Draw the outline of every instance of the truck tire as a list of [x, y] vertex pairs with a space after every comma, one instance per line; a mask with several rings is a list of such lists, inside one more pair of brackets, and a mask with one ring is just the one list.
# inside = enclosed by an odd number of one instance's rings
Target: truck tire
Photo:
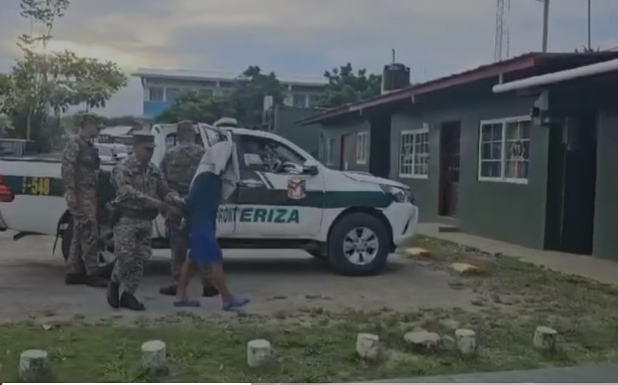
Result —
[[[374, 216], [366, 213], [349, 213], [335, 223], [330, 233], [327, 246], [329, 262], [333, 269], [339, 274], [347, 276], [363, 276], [380, 274], [385, 265], [388, 257], [389, 231], [381, 220]], [[354, 245], [355, 241], [359, 243], [350, 251], [345, 251], [345, 244]]]
[[70, 220], [66, 228], [62, 231], [61, 240], [61, 249], [63, 257], [66, 263], [67, 259], [68, 260], [73, 232], [73, 222], [71, 217]]
[[[73, 232], [73, 222], [71, 218], [66, 227], [62, 233], [61, 242], [61, 249], [65, 262], [68, 260]], [[114, 267], [115, 261], [106, 261], [99, 256], [99, 263], [101, 263], [101, 271], [100, 275], [106, 278], [110, 278]]]

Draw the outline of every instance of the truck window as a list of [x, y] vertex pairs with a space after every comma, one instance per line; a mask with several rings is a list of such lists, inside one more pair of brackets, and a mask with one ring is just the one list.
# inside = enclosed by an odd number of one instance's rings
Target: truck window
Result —
[[238, 153], [241, 165], [245, 167], [262, 171], [268, 171], [275, 161], [286, 162], [290, 162], [298, 164], [302, 164], [307, 160], [287, 146], [280, 142], [271, 139], [258, 137], [247, 135], [239, 135], [237, 141]]
[[[172, 148], [172, 147], [176, 146], [177, 142], [177, 134], [175, 133], [171, 133], [166, 136], [166, 149]], [[196, 138], [195, 143], [203, 147], [204, 145], [202, 139], [200, 135], [196, 135]]]

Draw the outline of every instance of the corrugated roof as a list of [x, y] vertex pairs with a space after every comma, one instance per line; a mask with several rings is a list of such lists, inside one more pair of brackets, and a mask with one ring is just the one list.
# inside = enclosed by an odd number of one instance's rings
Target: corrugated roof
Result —
[[[139, 68], [131, 75], [136, 76], [150, 78], [171, 79], [194, 80], [233, 80], [239, 77], [239, 73], [227, 71], [207, 70], [177, 69], [149, 68]], [[322, 77], [292, 76], [278, 76], [280, 82], [293, 85], [304, 85], [315, 86], [324, 85], [328, 82]]]
[[415, 84], [405, 88], [376, 96], [354, 103], [335, 108], [302, 120], [296, 123], [303, 125], [318, 123], [322, 121], [365, 109], [402, 100], [423, 94], [492, 77], [502, 74], [521, 70], [530, 69], [551, 60], [575, 58], [583, 58], [598, 59], [597, 62], [608, 60], [618, 57], [618, 52], [604, 52], [582, 53], [544, 53], [534, 52], [525, 54], [503, 61], [484, 65], [455, 74], [421, 83]]

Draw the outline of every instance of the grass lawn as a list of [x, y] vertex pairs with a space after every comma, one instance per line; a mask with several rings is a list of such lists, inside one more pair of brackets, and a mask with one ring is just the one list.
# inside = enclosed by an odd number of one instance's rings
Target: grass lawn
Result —
[[[56, 382], [143, 382], [147, 381], [198, 382], [318, 382], [351, 381], [397, 377], [572, 365], [580, 363], [618, 361], [618, 289], [585, 279], [564, 275], [521, 262], [514, 258], [490, 256], [450, 243], [418, 236], [413, 244], [432, 251], [434, 257], [422, 258], [420, 263], [442, 268], [453, 262], [469, 262], [481, 268], [481, 274], [457, 278], [459, 285], [472, 288], [478, 295], [470, 310], [456, 309], [421, 309], [416, 313], [401, 313], [393, 308], [371, 313], [349, 310], [332, 315], [319, 308], [308, 308], [296, 314], [279, 313], [272, 317], [240, 316], [232, 321], [194, 319], [182, 316], [134, 325], [116, 324], [112, 321], [93, 325], [63, 324], [46, 330], [32, 322], [0, 326], [0, 362], [3, 366], [0, 377], [3, 382], [16, 382], [19, 353], [28, 348], [46, 349], [51, 355], [51, 363]], [[401, 337], [417, 325], [443, 335], [452, 333], [457, 324], [477, 331], [480, 348], [478, 357], [466, 358], [447, 352], [424, 355], [409, 352]], [[139, 369], [140, 345], [151, 338], [167, 342], [171, 369], [169, 376], [153, 378]], [[355, 342], [358, 331], [378, 334], [391, 352], [383, 363], [367, 364], [355, 356]], [[268, 368], [248, 369], [246, 362], [246, 342], [256, 338], [267, 338], [275, 349], [275, 361]], [[540, 325], [554, 327], [560, 334], [560, 351], [551, 355], [532, 350], [532, 338], [535, 328]]]

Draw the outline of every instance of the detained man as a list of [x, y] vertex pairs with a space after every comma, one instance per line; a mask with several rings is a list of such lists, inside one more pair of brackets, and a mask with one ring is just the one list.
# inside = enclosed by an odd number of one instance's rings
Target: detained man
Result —
[[226, 283], [222, 262], [222, 253], [216, 239], [216, 224], [218, 210], [221, 202], [226, 200], [234, 190], [239, 179], [238, 164], [235, 155], [234, 143], [227, 141], [217, 143], [207, 150], [202, 159], [191, 184], [185, 208], [190, 235], [190, 252], [182, 267], [177, 289], [178, 300], [174, 302], [174, 307], [200, 307], [200, 302], [196, 300], [190, 300], [188, 296], [188, 285], [192, 274], [200, 268], [210, 267], [212, 284], [218, 289], [221, 295], [224, 310], [234, 310], [249, 303], [249, 298], [233, 296]]

